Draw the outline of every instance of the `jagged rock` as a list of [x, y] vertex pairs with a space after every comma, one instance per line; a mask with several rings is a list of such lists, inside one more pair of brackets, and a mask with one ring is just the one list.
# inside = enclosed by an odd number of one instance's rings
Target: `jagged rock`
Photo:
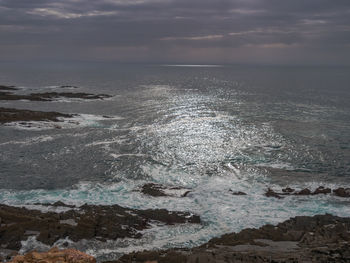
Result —
[[166, 188], [161, 185], [152, 183], [148, 183], [144, 185], [143, 184], [141, 191], [144, 194], [149, 195], [154, 197], [167, 196], [168, 196], [163, 190]]
[[59, 122], [58, 118], [61, 117], [69, 118], [73, 116], [74, 115], [69, 114], [65, 114], [56, 112], [46, 112], [38, 111], [24, 110], [9, 108], [4, 108], [0, 107], [0, 124], [9, 123], [9, 122], [28, 121], [48, 121]]
[[284, 193], [291, 193], [295, 191], [295, 190], [289, 187], [285, 187], [287, 188], [283, 188], [282, 191]]
[[180, 263], [220, 262], [243, 263], [284, 262], [288, 263], [297, 262], [350, 262], [350, 218], [342, 218], [330, 215], [319, 215], [312, 217], [296, 217], [288, 220], [275, 226], [271, 225], [266, 225], [258, 229], [245, 229], [238, 233], [227, 234], [211, 240], [202, 246], [191, 249], [172, 249], [160, 251], [146, 251], [128, 254], [123, 256], [114, 263], [130, 263], [152, 262], [163, 263], [167, 262]]
[[307, 188], [304, 189], [296, 193], [296, 195], [310, 195], [311, 193], [311, 191]]
[[328, 194], [332, 192], [330, 188], [325, 188], [322, 186], [318, 187], [313, 193], [314, 195], [319, 194]]
[[344, 188], [340, 187], [342, 188], [334, 189], [333, 192], [336, 196], [343, 197], [350, 197], [350, 188]]
[[139, 238], [143, 235], [139, 231], [150, 227], [150, 221], [156, 221], [171, 225], [178, 223], [200, 223], [200, 217], [187, 212], [170, 212], [164, 209], [155, 209], [141, 210], [124, 208], [118, 205], [104, 206], [84, 205], [78, 208], [61, 213], [49, 212], [44, 213], [37, 210], [29, 210], [25, 208], [15, 207], [0, 205], [0, 215], [2, 222], [0, 229], [0, 243], [3, 248], [17, 250], [21, 249], [21, 241], [26, 240], [29, 235], [34, 235], [38, 241], [52, 246], [57, 240], [68, 237], [74, 241], [78, 241], [82, 239], [91, 239], [97, 237], [102, 240], [114, 240], [118, 238]]
[[22, 255], [15, 256], [9, 263], [96, 263], [96, 259], [93, 257], [80, 251], [73, 249], [68, 249], [60, 250], [57, 248], [52, 248], [47, 252], [39, 253], [35, 251]]
[[265, 194], [266, 197], [274, 197], [280, 199], [283, 197], [279, 196], [281, 195], [277, 193], [272, 190], [273, 189], [268, 188], [267, 192]]
[[14, 90], [18, 90], [18, 89], [14, 87], [16, 86], [12, 86], [0, 85], [0, 90], [9, 90], [13, 91]]

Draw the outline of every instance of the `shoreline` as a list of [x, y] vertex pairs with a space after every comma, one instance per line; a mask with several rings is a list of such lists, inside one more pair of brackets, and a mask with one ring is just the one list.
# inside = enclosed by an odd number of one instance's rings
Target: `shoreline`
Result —
[[[350, 217], [339, 217], [326, 214], [313, 216], [298, 216], [275, 225], [265, 225], [259, 228], [246, 228], [237, 233], [230, 233], [212, 239], [203, 245], [192, 248], [173, 248], [165, 250], [156, 250], [136, 252], [125, 254], [116, 260], [103, 262], [107, 263], [126, 263], [131, 262], [142, 263], [166, 263], [229, 262], [255, 263], [260, 262], [350, 262]], [[33, 251], [24, 255], [19, 255], [13, 252], [0, 260], [5, 262], [12, 259], [12, 263], [42, 262], [43, 258], [48, 257], [47, 262], [56, 262], [53, 254], [67, 259], [71, 253], [79, 254], [79, 260], [65, 260], [61, 262], [95, 262], [91, 256], [70, 248], [60, 250], [52, 248], [47, 252], [37, 253]], [[41, 212], [2, 205], [0, 207], [1, 217], [4, 218], [3, 211], [7, 209], [11, 211], [14, 219], [15, 212], [23, 211], [27, 214]], [[85, 212], [91, 209], [98, 213], [110, 209], [105, 206], [86, 206], [82, 208]], [[85, 222], [82, 233], [94, 226], [92, 222]], [[60, 220], [71, 228], [75, 223], [70, 219]], [[120, 235], [121, 229], [109, 229], [113, 231], [107, 235]], [[45, 235], [56, 236], [55, 228], [51, 228]], [[51, 215], [50, 219], [45, 219], [46, 224], [52, 225], [53, 213], [46, 213]], [[1, 226], [1, 232], [3, 235], [4, 223], [7, 222], [2, 219]], [[182, 219], [178, 222], [167, 221], [167, 223], [181, 223]], [[105, 220], [112, 222], [110, 215]], [[199, 223], [195, 217], [192, 223]], [[119, 209], [119, 213], [122, 208], [118, 206], [112, 206]], [[44, 213], [35, 215], [42, 217]], [[25, 232], [31, 232], [27, 228]], [[68, 253], [66, 257], [61, 255]], [[13, 223], [9, 223], [14, 228]]]

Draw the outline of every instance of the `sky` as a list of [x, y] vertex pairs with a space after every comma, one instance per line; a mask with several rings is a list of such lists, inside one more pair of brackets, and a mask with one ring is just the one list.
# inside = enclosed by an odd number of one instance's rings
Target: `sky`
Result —
[[88, 61], [162, 63], [229, 64], [246, 63], [350, 65], [350, 0], [59, 0], [0, 0], [0, 61]]

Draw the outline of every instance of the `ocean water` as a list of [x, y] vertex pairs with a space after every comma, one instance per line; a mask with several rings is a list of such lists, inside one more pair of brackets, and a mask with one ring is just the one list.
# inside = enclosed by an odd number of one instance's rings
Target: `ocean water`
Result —
[[[32, 123], [30, 127], [18, 123], [0, 126], [0, 203], [12, 205], [25, 205], [30, 208], [47, 209], [33, 204], [62, 201], [68, 204], [116, 204], [133, 208], [165, 208], [169, 210], [189, 211], [201, 216], [202, 225], [187, 224], [172, 226], [157, 225], [145, 231], [141, 240], [125, 239], [103, 243], [93, 240], [69, 244], [100, 258], [111, 259], [130, 251], [156, 248], [191, 247], [201, 244], [216, 236], [250, 227], [258, 227], [267, 223], [275, 224], [293, 216], [330, 213], [341, 216], [350, 216], [350, 200], [329, 195], [303, 196], [291, 196], [280, 200], [263, 196], [267, 188], [279, 189], [288, 186], [300, 189], [307, 187], [313, 190], [321, 185], [333, 188], [350, 186], [350, 68], [340, 67], [214, 66], [148, 65], [76, 64], [72, 65], [0, 65], [0, 84], [15, 85], [20, 88], [20, 93], [59, 91], [99, 93], [110, 94], [114, 97], [104, 100], [58, 99], [52, 102], [0, 101], [0, 107], [8, 107], [79, 114], [72, 120], [65, 120], [59, 129], [49, 123]], [[149, 197], [137, 191], [143, 184], [151, 182], [170, 187], [181, 187], [192, 192], [186, 197]], [[23, 243], [23, 251], [39, 245], [35, 238]], [[78, 89], [60, 89], [59, 85], [75, 85]], [[231, 191], [245, 191], [246, 196], [234, 196]]]

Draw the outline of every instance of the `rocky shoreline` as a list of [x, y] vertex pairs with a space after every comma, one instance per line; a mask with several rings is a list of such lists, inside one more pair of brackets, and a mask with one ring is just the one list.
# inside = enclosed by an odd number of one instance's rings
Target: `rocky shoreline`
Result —
[[[350, 218], [343, 218], [327, 214], [310, 217], [302, 216], [292, 218], [276, 225], [265, 225], [257, 229], [248, 228], [236, 233], [226, 234], [220, 237], [214, 238], [201, 246], [190, 249], [174, 249], [136, 252], [125, 255], [114, 261], [104, 263], [198, 263], [204, 262], [233, 263], [239, 262], [243, 263], [278, 262], [350, 262]], [[85, 205], [79, 208], [83, 213], [74, 210], [59, 214], [51, 212], [47, 213], [15, 207], [1, 205], [0, 209], [2, 221], [0, 230], [1, 236], [0, 242], [2, 247], [11, 243], [5, 241], [13, 240], [15, 245], [20, 235], [13, 235], [14, 231], [24, 236], [32, 229], [37, 230], [39, 240], [51, 245], [55, 239], [62, 235], [71, 233], [70, 237], [74, 240], [81, 238], [92, 238], [98, 235], [105, 238], [114, 238], [126, 236], [138, 237], [133, 230], [147, 227], [147, 220], [153, 219], [161, 221], [167, 224], [188, 222], [199, 223], [199, 217], [194, 216], [187, 218], [189, 214], [156, 210], [138, 210], [126, 209], [119, 206], [91, 206]], [[46, 253], [31, 252], [23, 256], [19, 255], [11, 258], [13, 263], [40, 262], [96, 262], [92, 257], [81, 252], [71, 249], [59, 250], [54, 248]], [[117, 227], [126, 223], [130, 228], [124, 229]], [[107, 227], [104, 231], [101, 226]]]

